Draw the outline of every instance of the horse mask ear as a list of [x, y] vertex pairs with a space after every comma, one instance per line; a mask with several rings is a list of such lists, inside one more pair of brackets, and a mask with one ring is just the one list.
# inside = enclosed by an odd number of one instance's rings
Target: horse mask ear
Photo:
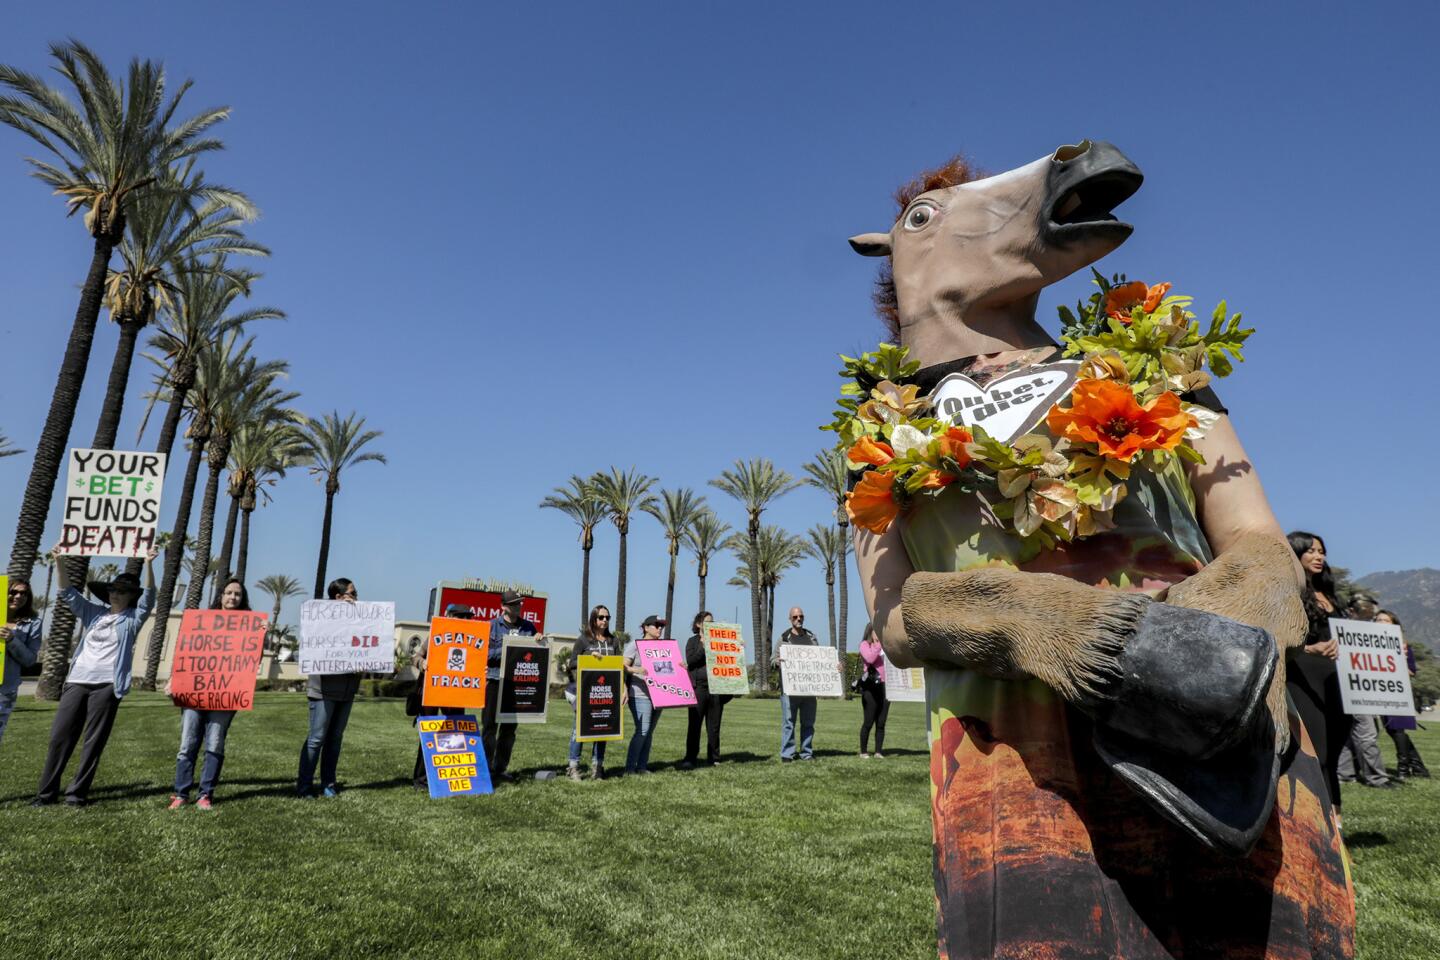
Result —
[[849, 243], [856, 252], [862, 255], [871, 257], [888, 256], [892, 253], [891, 235], [887, 233], [866, 233], [849, 238]]

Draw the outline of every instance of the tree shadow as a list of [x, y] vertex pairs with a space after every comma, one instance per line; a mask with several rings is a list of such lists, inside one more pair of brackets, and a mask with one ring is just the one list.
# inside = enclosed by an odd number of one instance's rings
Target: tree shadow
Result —
[[1380, 847], [1388, 845], [1390, 841], [1386, 835], [1377, 831], [1359, 831], [1353, 834], [1345, 835], [1344, 842], [1350, 849], [1363, 849]]

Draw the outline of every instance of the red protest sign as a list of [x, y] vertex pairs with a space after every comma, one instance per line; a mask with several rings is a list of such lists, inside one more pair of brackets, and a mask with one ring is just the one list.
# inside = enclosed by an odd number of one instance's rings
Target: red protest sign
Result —
[[170, 694], [176, 705], [199, 710], [251, 710], [268, 617], [265, 613], [245, 611], [191, 610], [184, 613], [176, 643], [170, 681]]

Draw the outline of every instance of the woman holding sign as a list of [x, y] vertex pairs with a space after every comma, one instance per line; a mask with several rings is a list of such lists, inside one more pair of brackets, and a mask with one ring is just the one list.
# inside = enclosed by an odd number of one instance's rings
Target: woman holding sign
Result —
[[[1383, 723], [1394, 744], [1397, 756], [1397, 778], [1403, 780], [1411, 776], [1428, 779], [1432, 776], [1409, 736], [1408, 731], [1417, 729], [1418, 724], [1414, 716], [1385, 716]], [[1381, 609], [1375, 614], [1374, 621], [1382, 623], [1388, 623], [1398, 627], [1402, 626], [1393, 612]], [[1409, 674], [1413, 677], [1418, 670], [1415, 656], [1407, 641], [1404, 645], [1404, 654]]]
[[[300, 754], [296, 793], [298, 798], [308, 798], [312, 796], [314, 774], [318, 763], [321, 775], [323, 797], [332, 798], [338, 796], [337, 769], [344, 733], [360, 681], [359, 673], [311, 675], [306, 686], [309, 711], [309, 731]], [[327, 585], [327, 599], [355, 603], [358, 599], [358, 591], [353, 581], [338, 577]]]
[[[613, 656], [618, 653], [615, 636], [609, 630], [610, 610], [601, 604], [591, 610], [586, 628], [577, 640], [572, 651], [573, 663], [582, 655], [599, 656]], [[570, 740], [567, 774], [571, 780], [581, 781], [579, 767], [583, 745], [577, 741], [573, 729]], [[595, 780], [604, 779], [603, 765], [606, 749], [606, 740], [592, 742], [591, 778]], [[565, 691], [567, 700], [578, 710], [576, 684], [574, 678], [575, 670], [572, 666], [572, 678]]]
[[22, 577], [12, 577], [8, 579], [7, 602], [0, 607], [8, 612], [0, 619], [0, 642], [4, 647], [3, 678], [0, 682], [0, 740], [3, 735], [17, 698], [22, 669], [36, 664], [42, 640], [41, 619], [34, 611], [33, 592], [29, 580]]
[[709, 690], [706, 654], [702, 634], [702, 624], [714, 619], [709, 611], [698, 612], [692, 622], [692, 635], [686, 643], [686, 667], [696, 694], [697, 704], [689, 709], [685, 756], [678, 765], [679, 769], [693, 769], [698, 762], [701, 725], [706, 728], [707, 742], [707, 763], [720, 764], [720, 731], [725, 703], [729, 701], [729, 696], [711, 694]]
[[[649, 774], [648, 761], [655, 728], [660, 714], [651, 699], [644, 666], [641, 662], [637, 641], [632, 640], [625, 643], [624, 652], [626, 683], [628, 690], [630, 711], [635, 722], [635, 729], [628, 748], [625, 773]], [[660, 640], [666, 621], [653, 613], [642, 622], [642, 640]]]
[[[195, 766], [202, 742], [205, 750], [205, 759], [201, 775], [197, 808], [204, 811], [212, 810], [214, 792], [224, 760], [225, 742], [236, 710], [201, 710], [185, 707], [182, 712], [180, 743], [176, 766], [174, 791], [167, 808], [174, 812], [189, 802], [194, 780]], [[251, 609], [246, 586], [237, 578], [230, 578], [208, 609], [226, 611], [247, 611]], [[173, 693], [168, 679], [165, 689], [167, 695]]]
[[69, 605], [80, 624], [81, 635], [65, 681], [53, 723], [47, 755], [33, 806], [44, 806], [57, 802], [62, 774], [74, 750], [84, 736], [80, 764], [65, 794], [67, 806], [84, 806], [121, 699], [129, 692], [135, 640], [155, 601], [153, 561], [158, 552], [152, 546], [144, 563], [145, 587], [142, 594], [139, 577], [123, 572], [110, 582], [92, 581], [88, 588], [101, 602], [90, 601], [70, 583], [66, 561], [56, 562], [60, 599]]

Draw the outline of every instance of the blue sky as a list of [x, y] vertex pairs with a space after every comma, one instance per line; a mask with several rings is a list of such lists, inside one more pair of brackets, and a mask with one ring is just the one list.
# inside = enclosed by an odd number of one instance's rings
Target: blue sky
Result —
[[[211, 5], [138, 2], [77, 14], [41, 4], [7, 10], [0, 60], [30, 70], [48, 69], [47, 43], [74, 34], [119, 67], [134, 54], [164, 60], [173, 78], [194, 77], [189, 106], [232, 105], [209, 176], [248, 191], [265, 213], [251, 233], [274, 250], [253, 300], [286, 309], [291, 319], [255, 326], [260, 353], [289, 359], [304, 410], [357, 409], [379, 430], [389, 466], [364, 464], [342, 480], [330, 570], [417, 617], [435, 580], [470, 575], [524, 580], [551, 594], [552, 627], [574, 628], [580, 556], [572, 523], [535, 503], [570, 474], [633, 464], [670, 486], [702, 489], [727, 521], [743, 524], [738, 507], [705, 483], [737, 458], [765, 455], [796, 472], [822, 445], [839, 353], [871, 348], [882, 333], [868, 306], [875, 264], [849, 252], [847, 235], [889, 228], [893, 187], [960, 150], [998, 172], [1086, 136], [1114, 141], [1146, 171], [1146, 186], [1122, 209], [1137, 233], [1101, 266], [1177, 286], [1206, 311], [1223, 296], [1257, 328], [1245, 365], [1220, 388], [1284, 525], [1322, 532], [1336, 562], [1360, 572], [1440, 564], [1436, 514], [1423, 493], [1436, 469], [1431, 289], [1437, 250], [1436, 125], [1425, 118], [1440, 93], [1431, 45], [1440, 17], [1423, 5], [1302, 5], [696, 4], [514, 5], [348, 3]], [[28, 451], [38, 438], [89, 254], [89, 238], [21, 164], [31, 145], [0, 128], [0, 429]], [[285, 480], [255, 519], [250, 570], [313, 579], [324, 493], [303, 471]], [[638, 517], [630, 538], [629, 626], [663, 604], [666, 558], [656, 522]], [[117, 332], [103, 317], [72, 441], [88, 446]], [[777, 502], [765, 518], [796, 532], [827, 519], [822, 495], [804, 488]], [[783, 581], [780, 604], [801, 603], [824, 635], [824, 583], [809, 562]], [[606, 527], [593, 552], [592, 599], [614, 601], [617, 537]], [[29, 457], [0, 459], [0, 519], [16, 515]], [[724, 585], [734, 563], [722, 558], [710, 579], [711, 608], [747, 620], [745, 595]], [[149, 367], [138, 361], [121, 444], [133, 442]], [[1048, 290], [1040, 315], [1089, 292], [1082, 276]], [[694, 565], [681, 558], [677, 620], [695, 608]], [[865, 621], [855, 590], [851, 637]]]

